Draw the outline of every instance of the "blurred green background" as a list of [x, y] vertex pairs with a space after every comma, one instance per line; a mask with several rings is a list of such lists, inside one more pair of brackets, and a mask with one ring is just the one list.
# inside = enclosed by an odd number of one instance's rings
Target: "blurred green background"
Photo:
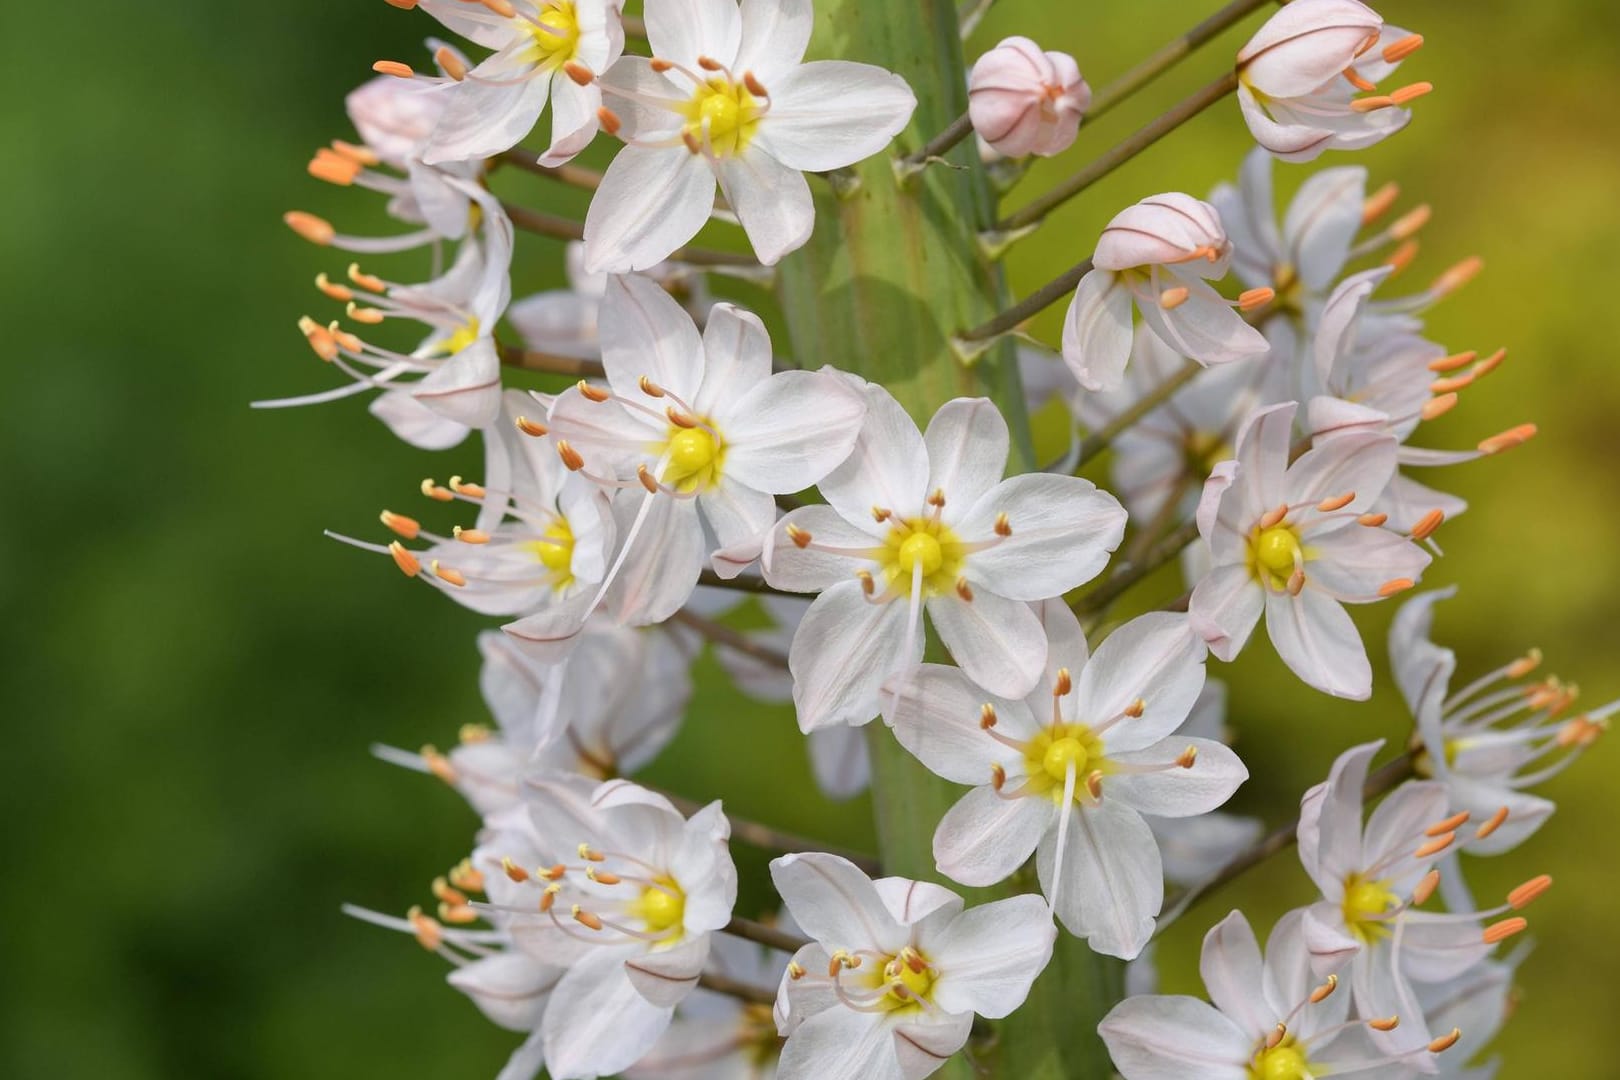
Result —
[[[360, 0], [285, 0], [272, 4], [8, 4], [0, 226], [9, 369], [0, 452], [14, 499], [0, 542], [0, 659], [9, 754], [0, 799], [7, 834], [0, 992], [0, 1075], [11, 1077], [491, 1077], [514, 1042], [440, 982], [442, 965], [410, 942], [341, 918], [343, 900], [399, 912], [464, 852], [475, 820], [451, 791], [368, 758], [374, 739], [415, 748], [480, 718], [473, 617], [407, 584], [385, 563], [321, 540], [323, 526], [373, 536], [379, 507], [416, 512], [418, 479], [482, 469], [474, 445], [433, 458], [397, 443], [354, 402], [277, 414], [249, 413], [247, 401], [329, 385], [292, 325], [303, 311], [331, 317], [309, 279], [347, 261], [299, 242], [277, 220], [291, 206], [323, 213], [351, 231], [383, 231], [375, 199], [308, 180], [302, 166], [316, 145], [350, 134], [340, 102], [378, 56], [417, 59], [431, 20]], [[1429, 582], [1466, 584], [1439, 619], [1466, 672], [1486, 670], [1535, 643], [1595, 701], [1620, 693], [1613, 615], [1620, 604], [1619, 376], [1612, 343], [1620, 165], [1611, 110], [1620, 97], [1620, 8], [1603, 0], [1388, 2], [1384, 14], [1429, 39], [1408, 70], [1437, 84], [1408, 132], [1354, 159], [1436, 209], [1415, 281], [1472, 252], [1484, 255], [1488, 273], [1432, 315], [1433, 337], [1455, 349], [1509, 347], [1511, 360], [1434, 430], [1456, 446], [1529, 418], [1543, 434], [1521, 451], [1438, 476], [1477, 505], [1442, 533], [1448, 552]], [[1616, 875], [1603, 837], [1617, 806], [1607, 745], [1548, 787], [1561, 813], [1515, 855], [1476, 867], [1482, 897], [1544, 870], [1559, 884], [1532, 912], [1538, 949], [1523, 973], [1521, 1008], [1503, 1040], [1507, 1076], [1605, 1077], [1620, 1057], [1619, 929], [1611, 914]], [[864, 801], [831, 810], [814, 795], [789, 716], [738, 703], [709, 680], [681, 738], [651, 775], [690, 796], [724, 793], [732, 810], [857, 844], [867, 842]], [[1231, 671], [1239, 745], [1254, 774], [1237, 805], [1278, 822], [1344, 745], [1404, 729], [1380, 644], [1387, 606], [1368, 621], [1381, 682], [1372, 705], [1342, 705], [1302, 689], [1261, 645]], [[1012, 256], [1014, 284], [1031, 288], [1086, 253], [1102, 223], [1124, 204], [1161, 189], [1202, 192], [1235, 170], [1248, 141], [1234, 105], [1222, 104], [1064, 210]], [[1079, 6], [1002, 0], [973, 49], [1016, 30], [1075, 54], [1096, 87], [1214, 8], [1213, 0], [1136, 0]], [[1085, 160], [1220, 71], [1255, 18], [1083, 133], [1079, 146], [1026, 181], [1012, 204]], [[1261, 925], [1308, 897], [1308, 882], [1286, 857], [1194, 912], [1164, 950], [1167, 986], [1188, 989], [1188, 947], [1228, 907], [1242, 902]], [[530, 243], [519, 261], [518, 295], [560, 282], [556, 245]], [[536, 180], [511, 191], [580, 210]], [[1037, 328], [1055, 341], [1060, 309]]]

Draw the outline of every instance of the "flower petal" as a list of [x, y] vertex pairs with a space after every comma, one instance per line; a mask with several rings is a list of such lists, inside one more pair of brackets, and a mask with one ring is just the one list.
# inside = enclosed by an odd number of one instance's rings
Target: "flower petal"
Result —
[[915, 423], [890, 393], [879, 384], [867, 384], [862, 391], [868, 405], [862, 428], [849, 458], [825, 477], [818, 487], [827, 502], [851, 523], [871, 521], [874, 507], [886, 508], [905, 517], [922, 510], [927, 493], [928, 463], [923, 438]]
[[820, 852], [804, 852], [779, 857], [770, 864], [772, 880], [788, 911], [805, 935], [824, 946], [854, 950], [871, 949], [893, 955], [908, 942], [909, 932], [894, 916], [869, 877], [847, 859]]
[[1122, 539], [1128, 515], [1115, 498], [1082, 478], [1032, 472], [1010, 478], [990, 489], [963, 518], [959, 527], [963, 536], [974, 542], [995, 537], [999, 514], [1005, 513], [1010, 534], [968, 558], [966, 574], [970, 581], [1002, 596], [1030, 602], [1056, 597], [1096, 577]]
[[887, 708], [884, 717], [903, 746], [932, 772], [957, 784], [980, 785], [988, 783], [992, 763], [1012, 770], [1022, 771], [1022, 753], [988, 734], [981, 725], [982, 707], [988, 703], [997, 713], [997, 731], [1017, 740], [1034, 736], [1038, 726], [1022, 701], [1009, 701], [989, 695], [969, 679], [960, 669], [938, 664], [922, 664], [903, 679], [897, 708]]
[[[1071, 808], [1064, 865], [1065, 876], [1055, 914], [1070, 932], [1086, 938], [1093, 951], [1132, 960], [1150, 940], [1164, 896], [1160, 857], [1150, 829], [1137, 811], [1106, 797], [1095, 805]], [[1043, 892], [1050, 898], [1056, 884], [1052, 879], [1058, 829], [1051, 829], [1037, 851], [1036, 865]]]
[[717, 158], [715, 169], [722, 191], [743, 227], [758, 259], [764, 266], [773, 266], [783, 257], [803, 246], [813, 233], [816, 214], [809, 186], [802, 172], [783, 164], [758, 148], [751, 148], [738, 156]]
[[865, 397], [830, 368], [815, 372], [795, 371], [779, 373], [755, 386], [738, 400], [724, 422], [723, 435], [729, 445], [724, 470], [731, 479], [777, 495], [799, 491], [820, 481], [849, 457], [860, 434], [867, 409]]
[[987, 398], [958, 398], [944, 403], [930, 421], [923, 435], [930, 469], [927, 487], [930, 495], [937, 490], [943, 491], [947, 498], [944, 516], [947, 521], [956, 521], [1003, 478], [1010, 447], [1010, 436], [1006, 422], [998, 408]]
[[[771, 377], [773, 355], [770, 337], [761, 319], [755, 314], [730, 303], [713, 304], [702, 334], [704, 365], [702, 383], [688, 400], [698, 414], [719, 421], [719, 415], [726, 412], [726, 405], [754, 391]], [[724, 432], [727, 442], [735, 441], [735, 433], [728, 423]]]
[[873, 65], [831, 60], [803, 64], [777, 77], [768, 87], [772, 100], [770, 114], [760, 122], [756, 138], [758, 147], [789, 168], [805, 171], [822, 171], [849, 166], [884, 150], [908, 122], [916, 106], [915, 96], [903, 78]]
[[628, 399], [662, 411], [661, 402], [642, 393], [638, 382], [644, 375], [670, 393], [690, 402], [699, 392], [704, 380], [706, 360], [703, 342], [691, 317], [656, 281], [638, 274], [609, 277], [601, 309], [601, 343], [603, 364], [613, 391]]
[[1371, 695], [1371, 669], [1359, 632], [1339, 601], [1307, 585], [1297, 598], [1284, 592], [1267, 594], [1265, 603], [1267, 631], [1278, 654], [1289, 668], [1307, 684], [1328, 694], [1353, 700], [1366, 700]]
[[[1123, 624], [1103, 642], [1079, 676], [1075, 689], [1077, 718], [1084, 723], [1097, 726], [1123, 716], [1102, 736], [1110, 754], [1144, 749], [1172, 734], [1186, 719], [1205, 682], [1205, 644], [1191, 631], [1186, 615], [1152, 611]], [[1123, 715], [1139, 702], [1142, 707], [1139, 716]]]
[[733, 68], [740, 74], [752, 72], [774, 94], [773, 81], [801, 63], [813, 29], [814, 13], [811, 0], [741, 0], [741, 43]]
[[835, 724], [864, 724], [878, 714], [880, 687], [903, 665], [920, 663], [923, 643], [919, 634], [911, 657], [902, 657], [908, 607], [902, 602], [872, 603], [866, 598], [859, 583], [851, 580], [836, 584], [817, 597], [794, 636], [788, 660], [794, 679], [794, 699], [800, 729], [806, 732]]
[[700, 58], [707, 57], [729, 68], [737, 57], [742, 28], [742, 20], [735, 0], [658, 0], [645, 14], [646, 29], [653, 56], [695, 71]]
[[1199, 581], [1189, 599], [1188, 626], [1205, 640], [1211, 653], [1223, 661], [1230, 662], [1241, 652], [1264, 610], [1264, 590], [1243, 565], [1218, 566]]
[[600, 947], [587, 960], [576, 963], [555, 989], [541, 1025], [549, 1074], [559, 1080], [586, 1080], [619, 1072], [636, 1062], [649, 1051], [673, 1018], [673, 1009], [652, 1005], [635, 989], [624, 966], [625, 950]]
[[1279, 1018], [1271, 1013], [1264, 999], [1257, 991], [1263, 982], [1264, 968], [1260, 946], [1249, 923], [1241, 912], [1233, 911], [1205, 935], [1200, 956], [1200, 974], [1212, 1003], [1229, 1019], [1234, 1020], [1250, 1038], [1263, 1037], [1270, 1034]]
[[949, 1013], [974, 1013], [994, 1020], [1007, 1016], [1023, 1003], [1033, 982], [1049, 961], [1056, 935], [1050, 910], [1041, 897], [1027, 894], [980, 905], [957, 916], [939, 934], [921, 944], [942, 972], [934, 988], [934, 1003]]
[[1210, 1004], [1190, 996], [1134, 996], [1115, 1006], [1097, 1028], [1124, 1080], [1187, 1080], [1195, 1075], [1199, 1080], [1248, 1080], [1251, 1037]]
[[583, 232], [589, 272], [627, 273], [653, 268], [694, 237], [708, 219], [714, 206], [715, 178], [706, 160], [682, 146], [663, 148], [624, 146], [609, 166], [588, 208]]
[[1008, 878], [1024, 864], [1057, 821], [1051, 800], [1042, 796], [1004, 798], [988, 785], [974, 788], [946, 812], [935, 831], [932, 850], [940, 872], [966, 886], [990, 886]]
[[1181, 818], [1204, 814], [1224, 804], [1248, 777], [1248, 771], [1236, 754], [1222, 743], [1198, 738], [1174, 736], [1148, 749], [1126, 753], [1110, 754], [1110, 760], [1120, 764], [1140, 766], [1168, 766], [1189, 748], [1196, 750], [1196, 759], [1190, 768], [1177, 767], [1154, 772], [1108, 776], [1103, 783], [1108, 796], [1120, 799], [1143, 813], [1172, 818]]
[[1039, 620], [1025, 603], [1005, 598], [987, 589], [979, 589], [968, 602], [954, 593], [929, 598], [925, 606], [940, 638], [967, 676], [985, 689], [1006, 698], [1021, 698], [1034, 688], [1044, 670], [1047, 642]]
[[1062, 335], [1062, 356], [1081, 386], [1093, 392], [1115, 391], [1124, 384], [1124, 373], [1131, 354], [1133, 341], [1130, 292], [1111, 271], [1093, 269], [1082, 278], [1066, 314]]

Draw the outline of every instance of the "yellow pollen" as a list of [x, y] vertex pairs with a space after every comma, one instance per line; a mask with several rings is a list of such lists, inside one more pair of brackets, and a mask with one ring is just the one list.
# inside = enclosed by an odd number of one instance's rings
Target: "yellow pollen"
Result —
[[446, 356], [454, 356], [477, 341], [480, 336], [480, 322], [475, 316], [458, 329], [438, 346], [439, 352]]
[[639, 898], [631, 905], [633, 914], [644, 922], [648, 932], [662, 933], [680, 925], [684, 916], [684, 894], [677, 883], [670, 879], [664, 878], [656, 885], [645, 888]]
[[672, 427], [667, 446], [669, 459], [663, 475], [663, 481], [683, 493], [706, 490], [718, 481], [724, 454], [723, 444], [704, 427]]
[[1249, 557], [1250, 572], [1258, 580], [1269, 579], [1269, 583], [1277, 590], [1285, 588], [1297, 565], [1306, 562], [1307, 554], [1294, 527], [1286, 524], [1279, 524], [1256, 531], [1250, 538]]
[[1042, 761], [1043, 768], [1047, 775], [1059, 784], [1065, 781], [1067, 772], [1071, 764], [1077, 777], [1083, 777], [1086, 773], [1089, 755], [1085, 747], [1078, 738], [1067, 736], [1056, 740], [1047, 748]]
[[1075, 800], [1083, 800], [1087, 795], [1087, 777], [1094, 773], [1108, 774], [1114, 768], [1106, 758], [1102, 740], [1085, 724], [1058, 723], [1044, 728], [1024, 745], [1026, 786], [1031, 793], [1048, 795], [1055, 803], [1061, 803], [1068, 765], [1074, 763], [1076, 777]]
[[1263, 1049], [1258, 1053], [1249, 1068], [1249, 1076], [1255, 1080], [1309, 1080], [1314, 1075], [1305, 1054], [1290, 1035], [1274, 1047]]
[[901, 543], [896, 559], [899, 566], [908, 576], [914, 572], [920, 563], [924, 579], [937, 572], [943, 563], [943, 552], [939, 540], [934, 536], [925, 532], [917, 532], [909, 536]]
[[[896, 960], [893, 966], [899, 969], [897, 973], [889, 978], [890, 994], [908, 1005], [916, 1000], [925, 1000], [930, 992], [935, 981], [935, 977], [931, 968], [926, 967], [921, 971], [915, 971], [903, 961]], [[903, 992], [896, 992], [895, 987], [902, 988]]]
[[571, 571], [575, 540], [572, 530], [566, 519], [559, 517], [543, 533], [543, 539], [529, 542], [524, 545], [551, 574], [552, 586], [561, 591], [575, 581]]
[[714, 76], [698, 89], [681, 110], [688, 120], [684, 130], [698, 146], [703, 146], [706, 140], [712, 154], [722, 158], [736, 155], [745, 149], [755, 134], [764, 109], [745, 86], [722, 76]]
[[927, 597], [957, 592], [956, 582], [962, 577], [967, 552], [954, 532], [933, 516], [903, 519], [889, 517], [890, 529], [884, 545], [873, 553], [880, 563], [885, 581], [894, 592], [909, 597], [914, 569], [921, 567], [923, 578], [923, 596]]
[[1365, 944], [1381, 939], [1391, 932], [1386, 922], [1378, 918], [1399, 905], [1399, 900], [1390, 888], [1390, 882], [1385, 879], [1367, 879], [1355, 872], [1346, 879], [1341, 911], [1349, 931]]
[[541, 66], [551, 68], [559, 67], [573, 59], [578, 50], [580, 31], [573, 0], [548, 0], [535, 23], [525, 23], [534, 40], [535, 62]]

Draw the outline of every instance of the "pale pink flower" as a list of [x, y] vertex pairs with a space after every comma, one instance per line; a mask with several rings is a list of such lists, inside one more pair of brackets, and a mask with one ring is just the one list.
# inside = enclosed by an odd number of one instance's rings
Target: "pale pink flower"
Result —
[[[572, 471], [619, 493], [613, 502], [621, 544], [595, 594], [507, 627], [508, 632], [543, 656], [564, 648], [604, 597], [616, 620], [643, 625], [669, 618], [692, 594], [705, 561], [718, 550], [759, 540], [776, 520], [775, 496], [813, 486], [848, 456], [861, 428], [866, 402], [846, 378], [830, 369], [772, 373], [771, 343], [759, 318], [730, 304], [716, 304], [701, 336], [689, 315], [654, 282], [641, 277], [620, 277], [608, 284], [602, 326], [607, 388], [581, 384], [556, 398], [547, 420], [554, 449]], [[716, 558], [716, 570], [735, 575], [742, 565]]]
[[1290, 465], [1296, 404], [1289, 402], [1256, 412], [1238, 437], [1235, 460], [1219, 465], [1205, 487], [1196, 520], [1212, 560], [1212, 569], [1194, 588], [1189, 609], [1192, 627], [1209, 642], [1211, 651], [1224, 661], [1235, 657], [1264, 613], [1269, 635], [1283, 661], [1305, 682], [1332, 695], [1364, 700], [1371, 692], [1371, 669], [1360, 637], [1343, 604], [1373, 602], [1412, 586], [1431, 557], [1409, 538], [1380, 527], [1379, 518], [1362, 516], [1385, 489], [1396, 468], [1396, 445], [1393, 436], [1376, 432], [1352, 432], [1320, 443]]
[[1297, 911], [1284, 916], [1271, 931], [1263, 957], [1253, 930], [1240, 912], [1234, 911], [1206, 934], [1200, 960], [1200, 972], [1211, 1002], [1185, 996], [1132, 996], [1114, 1007], [1098, 1027], [1123, 1080], [1278, 1080], [1358, 1074], [1387, 1077], [1434, 1071], [1438, 1055], [1425, 1044], [1393, 1057], [1370, 1048], [1363, 1033], [1372, 1031], [1365, 1021], [1346, 1020], [1351, 995], [1313, 967], [1305, 946], [1304, 917]]
[[422, 323], [430, 329], [427, 339], [408, 355], [367, 341], [351, 330], [306, 318], [298, 324], [311, 348], [350, 381], [334, 390], [292, 398], [255, 402], [256, 408], [277, 408], [322, 403], [380, 390], [371, 411], [405, 441], [426, 449], [443, 449], [461, 442], [471, 430], [484, 428], [495, 422], [501, 407], [501, 364], [493, 333], [509, 302], [513, 229], [497, 198], [476, 184], [449, 177], [447, 181], [483, 210], [481, 232], [464, 240], [452, 267], [439, 278], [418, 286], [390, 282], [350, 267], [350, 285], [319, 278], [320, 287], [332, 298], [345, 303], [351, 320], [364, 327], [396, 319]]
[[1150, 937], [1164, 897], [1160, 850], [1143, 814], [1182, 818], [1205, 813], [1224, 803], [1249, 774], [1235, 754], [1219, 742], [1176, 734], [1204, 686], [1204, 648], [1179, 614], [1153, 613], [1132, 620], [1110, 635], [1092, 658], [1074, 613], [1059, 599], [1035, 605], [1049, 640], [1044, 671], [1025, 701], [988, 695], [956, 668], [922, 664], [905, 683], [897, 707], [884, 713], [900, 742], [935, 774], [975, 787], [940, 820], [932, 850], [941, 872], [965, 885], [988, 886], [1006, 879], [1035, 854], [1039, 881], [1060, 922], [1098, 952], [1128, 959], [1137, 956]]
[[790, 657], [799, 724], [806, 731], [838, 724], [863, 724], [877, 714], [883, 683], [920, 662], [924, 646], [921, 619], [924, 607], [938, 635], [970, 678], [996, 693], [1016, 697], [1029, 692], [1041, 675], [1046, 639], [1027, 602], [1054, 597], [1096, 576], [1122, 538], [1126, 515], [1114, 498], [1080, 477], [1030, 473], [1002, 480], [1010, 447], [1007, 423], [989, 399], [956, 399], [939, 408], [924, 435], [888, 391], [872, 383], [866, 388], [867, 420], [851, 457], [819, 485], [828, 504], [796, 508], [771, 531], [761, 562], [767, 582], [783, 590], [820, 593], [795, 634]]
[[727, 846], [729, 826], [716, 801], [686, 820], [662, 797], [621, 779], [598, 785], [582, 777], [532, 777], [525, 783], [526, 819], [519, 818], [518, 851], [508, 853], [498, 866], [483, 870], [486, 880], [500, 882], [502, 894], [491, 893], [490, 914], [500, 919], [519, 949], [547, 963], [568, 968], [554, 989], [539, 1030], [546, 1067], [557, 1080], [578, 1080], [616, 1074], [643, 1058], [669, 1026], [676, 1006], [696, 984], [708, 959], [711, 936], [729, 922], [738, 882]]
[[1118, 214], [1103, 231], [1093, 256], [1093, 269], [1082, 278], [1067, 313], [1063, 333], [1063, 355], [1083, 387], [1092, 391], [1115, 389], [1121, 384], [1132, 349], [1132, 304], [1152, 330], [1175, 351], [1209, 366], [1267, 352], [1265, 337], [1244, 321], [1236, 309], [1207, 283], [1226, 275], [1232, 247], [1215, 207], [1179, 192], [1148, 197]]
[[1360, 149], [1376, 143], [1406, 126], [1412, 115], [1403, 105], [1432, 89], [1428, 83], [1416, 83], [1383, 95], [1371, 93], [1423, 39], [1386, 25], [1379, 14], [1357, 0], [1295, 0], [1275, 13], [1237, 54], [1238, 96], [1244, 118], [1259, 145], [1286, 161], [1308, 162], [1328, 149]]
[[969, 115], [975, 132], [997, 153], [1007, 157], [1054, 156], [1074, 143], [1080, 122], [1091, 101], [1091, 91], [1072, 56], [1060, 52], [1042, 51], [1036, 43], [1025, 37], [1007, 37], [975, 62], [969, 77]]
[[550, 100], [552, 115], [550, 147], [540, 160], [545, 166], [566, 163], [587, 146], [598, 130], [602, 98], [593, 78], [605, 72], [620, 56], [625, 42], [618, 0], [510, 0], [510, 14], [500, 14], [494, 5], [469, 4], [463, 0], [420, 0], [419, 6], [454, 31], [495, 53], [469, 70], [464, 63], [451, 72], [443, 114], [423, 150], [423, 159], [431, 165], [485, 158], [511, 148], [530, 133]]
[[1446, 786], [1450, 809], [1485, 821], [1503, 806], [1509, 811], [1506, 821], [1487, 837], [1467, 845], [1469, 854], [1492, 855], [1512, 850], [1535, 832], [1556, 809], [1553, 801], [1527, 791], [1566, 769], [1606, 731], [1608, 717], [1620, 709], [1620, 702], [1568, 716], [1579, 690], [1553, 677], [1530, 680], [1542, 657], [1536, 650], [1488, 672], [1454, 692], [1450, 685], [1457, 665], [1454, 652], [1431, 641], [1434, 605], [1455, 595], [1455, 588], [1426, 592], [1403, 605], [1392, 625], [1388, 647], [1396, 680], [1415, 719], [1418, 738], [1424, 753], [1419, 770]]
[[1049, 910], [1038, 896], [1022, 895], [964, 910], [962, 897], [938, 885], [894, 877], [873, 881], [847, 860], [823, 853], [803, 853], [773, 860], [772, 879], [787, 908], [812, 943], [799, 950], [781, 983], [776, 1005], [777, 1028], [787, 1039], [777, 1069], [778, 1080], [916, 1080], [935, 1071], [965, 1044], [975, 1015], [997, 1020], [1018, 1008], [1049, 960], [1056, 935]]
[[645, 21], [653, 58], [625, 57], [600, 81], [608, 107], [616, 114], [617, 134], [628, 143], [611, 163], [587, 213], [584, 236], [589, 269], [620, 273], [652, 267], [696, 235], [713, 211], [717, 181], [762, 263], [772, 265], [808, 240], [816, 220], [806, 173], [847, 167], [883, 150], [908, 122], [917, 101], [904, 79], [874, 66], [843, 61], [802, 62], [814, 21], [809, 0], [661, 0], [648, 7]]
[[[1445, 785], [1430, 781], [1408, 781], [1383, 800], [1363, 825], [1363, 793], [1370, 763], [1383, 742], [1377, 741], [1353, 748], [1338, 757], [1327, 781], [1310, 789], [1302, 799], [1298, 835], [1301, 864], [1321, 891], [1322, 899], [1304, 909], [1303, 932], [1319, 976], [1347, 964], [1357, 1014], [1368, 1019], [1398, 1015], [1401, 1023], [1391, 1032], [1371, 1031], [1372, 1040], [1386, 1053], [1421, 1055], [1433, 1036], [1416, 1001], [1414, 984], [1442, 984], [1456, 979], [1487, 956], [1495, 943], [1525, 926], [1515, 914], [1544, 890], [1546, 882], [1533, 880], [1511, 893], [1507, 903], [1485, 910], [1440, 914], [1415, 910], [1434, 892], [1440, 875], [1433, 865], [1443, 852], [1461, 846], [1458, 829], [1488, 834], [1489, 822], [1473, 825], [1465, 814], [1450, 815]], [[1482, 932], [1481, 923], [1507, 916]]]

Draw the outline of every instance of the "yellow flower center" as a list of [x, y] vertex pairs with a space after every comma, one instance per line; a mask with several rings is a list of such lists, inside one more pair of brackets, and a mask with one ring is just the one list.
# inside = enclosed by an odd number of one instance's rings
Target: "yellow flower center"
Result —
[[752, 139], [765, 110], [745, 86], [722, 76], [711, 77], [681, 109], [688, 120], [683, 131], [699, 146], [707, 145], [714, 155], [723, 158], [741, 153]]
[[878, 1004], [889, 1011], [907, 1010], [920, 1011], [925, 1008], [938, 974], [923, 954], [912, 946], [907, 946], [898, 953], [890, 956], [872, 970], [865, 980], [872, 989], [883, 989], [887, 992]]
[[570, 526], [566, 519], [559, 517], [543, 533], [544, 539], [529, 542], [524, 545], [551, 574], [553, 588], [563, 590], [575, 581], [571, 571], [575, 539]]
[[722, 441], [704, 427], [672, 427], [666, 448], [668, 459], [662, 479], [682, 493], [707, 490], [719, 481], [725, 449]]
[[1059, 723], [1042, 730], [1025, 744], [1025, 771], [1028, 777], [1027, 785], [1032, 793], [1048, 794], [1054, 802], [1061, 803], [1067, 770], [1071, 762], [1075, 768], [1077, 796], [1085, 790], [1084, 781], [1089, 774], [1096, 771], [1109, 772], [1102, 740], [1087, 725]]
[[1303, 1051], [1290, 1036], [1274, 1047], [1263, 1049], [1256, 1055], [1249, 1068], [1249, 1074], [1252, 1080], [1312, 1080], [1312, 1068]]
[[439, 352], [445, 356], [454, 356], [477, 341], [480, 336], [481, 327], [480, 320], [474, 317], [458, 329], [438, 346]]
[[963, 544], [951, 529], [931, 517], [915, 517], [891, 525], [884, 547], [878, 550], [877, 557], [888, 585], [900, 594], [909, 594], [914, 571], [921, 568], [924, 597], [938, 595], [954, 588], [965, 564], [966, 552]]
[[533, 39], [534, 60], [537, 65], [554, 68], [559, 67], [573, 59], [578, 50], [580, 34], [576, 11], [572, 0], [547, 0], [536, 22], [523, 21]]
[[1250, 539], [1249, 566], [1251, 574], [1258, 580], [1268, 581], [1277, 590], [1284, 589], [1296, 567], [1305, 561], [1306, 553], [1295, 527], [1284, 524], [1279, 524], [1256, 532]]
[[631, 913], [644, 922], [648, 933], [663, 933], [679, 926], [684, 918], [684, 892], [672, 878], [660, 878], [656, 884], [646, 887], [639, 898], [631, 905]]
[[1390, 881], [1386, 879], [1368, 879], [1355, 872], [1346, 879], [1341, 911], [1347, 927], [1354, 936], [1365, 945], [1389, 936], [1390, 929], [1381, 916], [1399, 905], [1399, 899], [1390, 888]]

